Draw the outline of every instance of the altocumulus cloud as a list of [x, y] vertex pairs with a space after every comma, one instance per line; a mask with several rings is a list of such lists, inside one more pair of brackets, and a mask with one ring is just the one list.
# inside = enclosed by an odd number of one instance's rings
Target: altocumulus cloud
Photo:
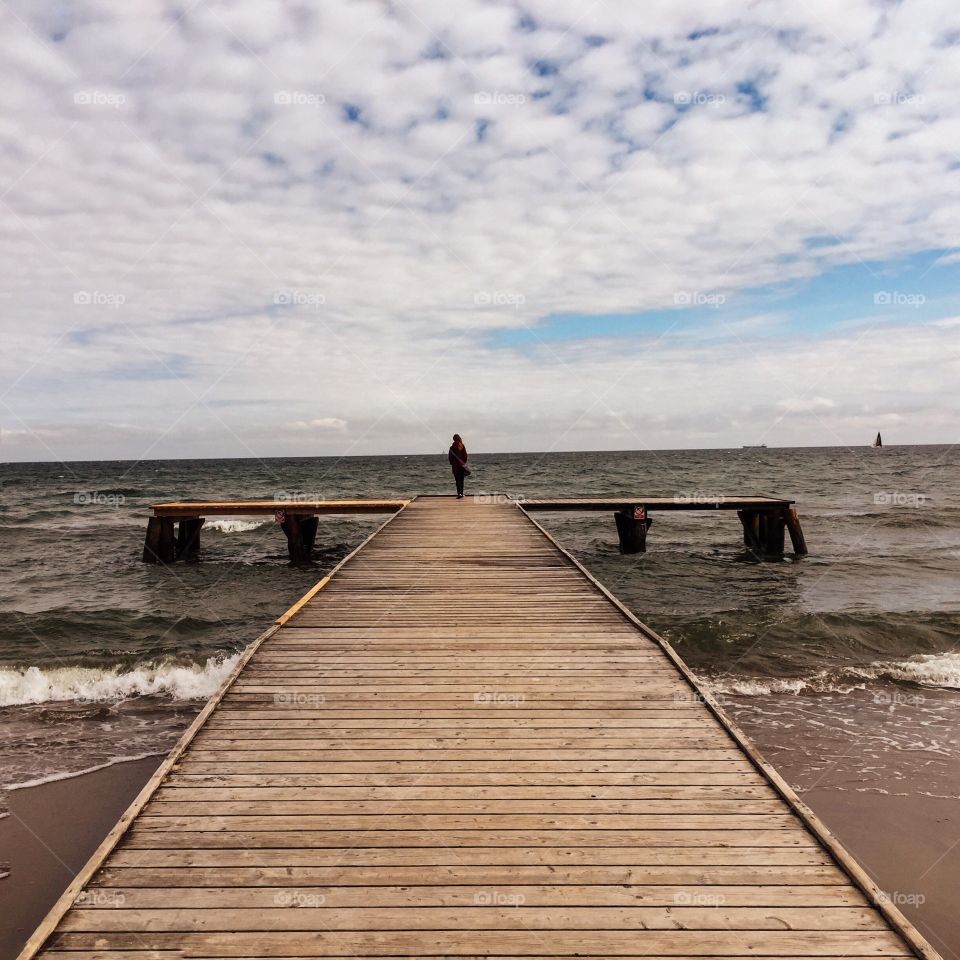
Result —
[[[4, 349], [0, 357], [0, 421], [5, 459], [393, 452], [442, 449], [453, 426], [472, 436], [472, 446], [509, 449], [861, 441], [880, 425], [901, 428], [905, 441], [956, 438], [957, 329], [950, 323], [917, 322], [918, 289], [893, 290], [884, 266], [921, 251], [938, 251], [940, 270], [957, 264], [960, 7], [951, 2], [741, 2], [532, 0], [527, 3], [329, 0], [316, 6], [279, 0], [41, 4], [17, 0], [0, 6], [0, 156]], [[860, 265], [887, 299], [864, 303], [862, 323], [805, 332], [769, 309], [723, 318], [750, 290], [786, 280], [802, 283], [843, 265]], [[618, 335], [589, 318], [673, 310], [677, 322]], [[578, 335], [555, 341], [538, 334], [565, 315], [581, 317]], [[526, 331], [522, 346], [503, 334]]]

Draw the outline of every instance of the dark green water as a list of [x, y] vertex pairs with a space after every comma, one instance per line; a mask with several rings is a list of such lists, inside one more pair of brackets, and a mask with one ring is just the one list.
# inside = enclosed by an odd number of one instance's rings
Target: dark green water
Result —
[[[765, 731], [812, 730], [811, 723], [842, 731], [853, 710], [881, 710], [881, 742], [942, 758], [955, 756], [954, 693], [960, 686], [960, 450], [930, 447], [477, 455], [469, 493], [500, 492], [516, 497], [550, 496], [772, 494], [797, 499], [811, 553], [807, 559], [758, 564], [744, 555], [736, 515], [728, 513], [656, 514], [645, 556], [621, 556], [610, 515], [541, 513], [537, 518], [646, 622], [665, 636], [747, 724], [762, 725]], [[381, 521], [377, 518], [321, 518], [315, 569], [289, 567], [284, 537], [272, 521], [207, 521], [201, 563], [160, 569], [139, 563], [148, 504], [162, 499], [387, 496], [450, 491], [451, 478], [442, 456], [0, 465], [0, 707], [5, 731], [0, 745], [1, 783], [17, 783], [167, 748], [243, 647]]]

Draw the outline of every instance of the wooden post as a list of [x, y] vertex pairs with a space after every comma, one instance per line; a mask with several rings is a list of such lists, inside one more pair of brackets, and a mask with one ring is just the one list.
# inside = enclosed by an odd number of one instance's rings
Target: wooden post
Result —
[[303, 543], [306, 559], [308, 560], [312, 559], [312, 554], [318, 528], [319, 518], [315, 516], [309, 517], [305, 516], [300, 518], [301, 538]]
[[774, 559], [783, 556], [785, 530], [787, 522], [785, 512], [781, 510], [739, 510], [738, 515], [743, 526], [744, 546], [759, 559]]
[[[312, 519], [290, 514], [286, 514], [281, 526], [287, 536], [289, 556], [292, 563], [302, 563], [307, 562], [311, 559], [312, 537], [310, 539], [310, 547], [305, 543], [304, 534], [304, 526], [309, 532], [309, 525], [305, 522]], [[315, 536], [316, 529], [314, 526], [313, 535]]]
[[180, 518], [176, 548], [176, 560], [194, 561], [198, 559], [200, 546], [200, 531], [206, 519], [202, 518]]
[[760, 520], [758, 512], [754, 510], [738, 510], [738, 515], [743, 526], [743, 538], [745, 547], [752, 552], [759, 555], [761, 551], [760, 540]]
[[646, 551], [646, 534], [651, 521], [647, 520], [645, 507], [635, 508], [629, 511], [624, 510], [618, 511], [614, 514], [621, 552], [625, 554], [635, 554]]
[[764, 524], [762, 545], [764, 558], [775, 558], [782, 557], [784, 550], [785, 520], [784, 511], [778, 510], [774, 511], [764, 511]]
[[785, 511], [784, 516], [786, 528], [789, 532], [793, 549], [796, 556], [806, 556], [808, 552], [805, 539], [796, 509], [791, 507]]
[[176, 549], [174, 537], [174, 522], [172, 518], [166, 517], [149, 517], [142, 559], [144, 563], [163, 564], [173, 563], [176, 558]]

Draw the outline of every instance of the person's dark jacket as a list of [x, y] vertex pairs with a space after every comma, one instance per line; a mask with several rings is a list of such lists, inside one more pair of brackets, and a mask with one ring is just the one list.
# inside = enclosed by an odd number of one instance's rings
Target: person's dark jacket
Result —
[[454, 473], [464, 468], [468, 459], [468, 455], [465, 446], [461, 446], [458, 448], [456, 444], [452, 444], [448, 453], [448, 459]]

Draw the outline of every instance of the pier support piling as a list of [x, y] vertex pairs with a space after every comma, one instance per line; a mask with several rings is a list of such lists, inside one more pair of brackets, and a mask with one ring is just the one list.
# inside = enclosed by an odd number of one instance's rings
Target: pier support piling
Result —
[[200, 532], [206, 518], [198, 518], [183, 518], [179, 521], [176, 548], [176, 560], [193, 561], [198, 560], [200, 545]]
[[784, 512], [784, 516], [786, 527], [790, 535], [792, 545], [795, 555], [800, 556], [806, 556], [808, 551], [804, 536], [797, 512], [795, 508], [790, 508]]
[[618, 511], [614, 514], [621, 552], [625, 554], [634, 554], [646, 551], [646, 537], [651, 521], [647, 516], [645, 507], [635, 507], [629, 510]]
[[154, 564], [166, 564], [174, 562], [176, 558], [176, 547], [174, 535], [174, 519], [166, 517], [149, 517], [143, 552], [143, 562]]
[[766, 511], [761, 518], [762, 543], [764, 556], [772, 558], [782, 557], [784, 551], [785, 529], [785, 520], [783, 511]]
[[[739, 510], [738, 515], [743, 526], [744, 546], [752, 553], [760, 559], [777, 559], [784, 554], [785, 532], [789, 526], [788, 511], [782, 510]], [[796, 541], [794, 547], [796, 552]]]
[[287, 514], [281, 525], [287, 537], [289, 556], [292, 563], [305, 563], [310, 561], [318, 527], [318, 518], [314, 516], [300, 516]]
[[745, 509], [736, 511], [743, 527], [743, 538], [744, 546], [752, 553], [759, 555], [761, 551], [760, 528], [760, 520], [758, 511]]

